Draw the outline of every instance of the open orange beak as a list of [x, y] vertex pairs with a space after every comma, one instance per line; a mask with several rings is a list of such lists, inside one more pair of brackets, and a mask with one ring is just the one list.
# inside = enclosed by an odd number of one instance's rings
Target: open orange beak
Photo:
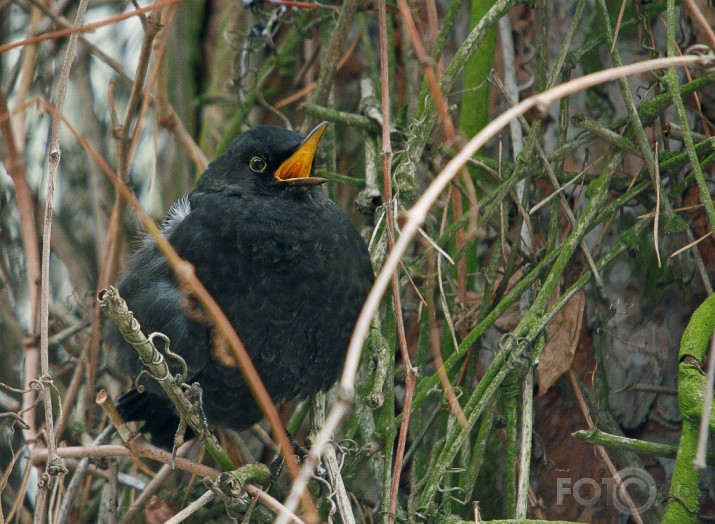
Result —
[[329, 122], [322, 122], [313, 129], [303, 141], [297, 150], [279, 166], [274, 175], [277, 182], [283, 182], [294, 186], [309, 185], [320, 185], [328, 180], [318, 177], [310, 177], [314, 158], [321, 136]]

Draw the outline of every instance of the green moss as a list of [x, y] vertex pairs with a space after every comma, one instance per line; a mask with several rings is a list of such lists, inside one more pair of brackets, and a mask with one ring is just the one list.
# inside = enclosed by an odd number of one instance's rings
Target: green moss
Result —
[[[496, 39], [496, 31], [492, 28], [484, 39], [478, 50], [467, 63], [465, 70], [464, 85], [468, 91], [463, 94], [459, 125], [467, 137], [473, 136], [485, 126], [488, 121], [491, 86], [486, 80], [494, 64], [494, 54]], [[472, 0], [470, 30], [474, 28], [487, 12], [494, 4], [494, 0]]]
[[590, 182], [587, 189], [586, 193], [586, 197], [590, 199], [598, 195], [603, 191], [606, 190], [606, 177], [600, 176]]
[[638, 250], [640, 247], [642, 241], [638, 237], [634, 229], [630, 229], [622, 234], [621, 239], [628, 247], [629, 250]]
[[[700, 494], [699, 488], [700, 470], [692, 466], [696, 453], [699, 431], [699, 424], [703, 407], [706, 379], [701, 368], [695, 363], [683, 361], [683, 357], [690, 356], [701, 362], [705, 357], [706, 351], [715, 326], [715, 295], [711, 295], [693, 313], [681, 339], [678, 394], [679, 405], [683, 421], [683, 427], [674, 471], [669, 492], [670, 497], [662, 523], [675, 524], [685, 524], [698, 522]], [[710, 421], [711, 428], [713, 419], [711, 408]]]
[[665, 228], [665, 233], [667, 234], [676, 233], [680, 232], [685, 231], [688, 225], [687, 221], [680, 216], [676, 214], [672, 214], [670, 218], [666, 223]]
[[704, 360], [709, 342], [713, 334], [715, 327], [715, 294], [708, 297], [696, 310], [693, 314], [681, 338], [680, 355], [681, 360], [686, 356], [690, 355], [700, 361]]
[[696, 424], [684, 423], [675, 467], [669, 493], [669, 498], [662, 524], [688, 524], [697, 522], [700, 493], [698, 484], [701, 471], [693, 468], [692, 464], [695, 457], [695, 450], [698, 437], [698, 429]]
[[704, 377], [700, 369], [696, 365], [685, 363], [681, 363], [679, 371], [678, 400], [682, 417], [698, 421], [700, 417], [702, 408], [703, 400], [702, 395], [704, 383]]

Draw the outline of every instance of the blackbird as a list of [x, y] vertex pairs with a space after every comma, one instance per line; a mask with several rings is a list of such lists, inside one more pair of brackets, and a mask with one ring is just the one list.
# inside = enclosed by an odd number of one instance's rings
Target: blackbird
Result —
[[[221, 306], [245, 346], [274, 402], [303, 397], [331, 387], [340, 371], [352, 330], [374, 277], [366, 244], [342, 211], [319, 186], [326, 180], [311, 176], [315, 152], [326, 122], [317, 126], [305, 139], [295, 132], [273, 126], [259, 126], [241, 134], [224, 154], [215, 159], [201, 176], [194, 190], [174, 204], [160, 229], [181, 257], [193, 264], [198, 278]], [[181, 292], [169, 266], [150, 236], [146, 236], [131, 260], [118, 289], [146, 333], [159, 331], [171, 339], [171, 350], [186, 359], [189, 383], [198, 382], [202, 388], [203, 406], [208, 425], [243, 430], [262, 419], [260, 411], [238, 367], [221, 358], [223, 340]], [[143, 380], [147, 392], [139, 393], [135, 388], [119, 397], [117, 407], [126, 420], [145, 421], [141, 432], [150, 433], [154, 444], [170, 449], [180, 421], [176, 410], [155, 381]], [[123, 371], [135, 375], [142, 369], [137, 357], [115, 328], [110, 328], [109, 344]]]

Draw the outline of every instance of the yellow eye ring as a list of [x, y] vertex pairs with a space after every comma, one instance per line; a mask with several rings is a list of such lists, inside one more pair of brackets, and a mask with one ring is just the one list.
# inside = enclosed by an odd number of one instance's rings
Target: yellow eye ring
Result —
[[249, 163], [249, 167], [253, 172], [261, 173], [265, 171], [267, 164], [265, 160], [257, 156], [251, 158]]

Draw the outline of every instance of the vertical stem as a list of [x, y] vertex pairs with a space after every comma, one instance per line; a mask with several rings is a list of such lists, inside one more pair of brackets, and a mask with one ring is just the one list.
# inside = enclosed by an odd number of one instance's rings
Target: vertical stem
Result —
[[[61, 119], [53, 115], [48, 146], [49, 154], [49, 169], [44, 220], [41, 267], [40, 320], [40, 360], [42, 389], [48, 448], [48, 458], [45, 470], [40, 479], [34, 518], [35, 524], [44, 522], [48, 488], [52, 477], [65, 474], [67, 471], [61, 458], [57, 455], [52, 406], [52, 379], [50, 374], [48, 338], [49, 328], [50, 266], [51, 237], [54, 191], [61, 155], [59, 140], [59, 131]], [[67, 88], [71, 66], [75, 55], [77, 41], [79, 34], [75, 32], [70, 36], [58, 83], [58, 91], [55, 106], [57, 113], [61, 113]], [[74, 27], [81, 26], [89, 0], [82, 0], [78, 6]]]
[[708, 386], [708, 378], [702, 376], [702, 364], [707, 357], [708, 344], [711, 340], [715, 323], [715, 295], [711, 295], [693, 312], [680, 341], [678, 383], [678, 402], [683, 421], [677, 456], [672, 476], [666, 509], [662, 522], [669, 524], [688, 524], [697, 522], [700, 511], [700, 494], [699, 483], [701, 472], [694, 464], [699, 433], [698, 421], [701, 417], [707, 420], [712, 428], [713, 414], [702, 412], [704, 401], [704, 391]]
[[459, 484], [464, 490], [464, 495], [463, 504], [466, 506], [472, 500], [472, 496], [485, 456], [487, 445], [492, 434], [493, 423], [496, 412], [496, 409], [490, 409], [482, 418], [474, 445], [473, 444], [470, 462], [462, 476], [463, 481]]
[[313, 102], [320, 104], [324, 104], [327, 100], [328, 95], [335, 82], [335, 76], [337, 64], [341, 54], [341, 49], [346, 41], [346, 37], [358, 6], [361, 2], [358, 0], [347, 0], [340, 9], [340, 13], [333, 32], [331, 36], [330, 42], [321, 64], [321, 68], [313, 96]]
[[117, 520], [117, 513], [118, 471], [118, 461], [116, 457], [109, 458], [109, 466], [108, 470], [110, 477], [108, 487], [109, 494], [108, 501], [108, 513], [107, 524], [116, 524]]
[[[685, 147], [692, 166], [692, 170], [697, 182], [701, 195], [701, 199], [705, 208], [711, 230], [715, 230], [715, 206], [710, 196], [710, 191], [706, 183], [705, 177], [698, 158], [680, 90], [679, 82], [675, 68], [670, 66], [664, 77], [666, 86], [671, 94], [674, 107], [683, 127], [683, 138]], [[669, 57], [677, 56], [675, 33], [676, 18], [674, 0], [668, 0], [667, 5], [667, 48]], [[665, 218], [669, 220], [671, 211], [668, 205], [668, 200], [663, 195]]]
[[12, 180], [15, 192], [15, 199], [19, 217], [22, 242], [26, 265], [28, 305], [26, 321], [28, 331], [23, 346], [25, 361], [25, 375], [23, 384], [27, 390], [23, 395], [23, 411], [29, 427], [22, 431], [25, 442], [33, 442], [37, 437], [36, 412], [35, 403], [36, 391], [29, 388], [28, 384], [38, 376], [39, 352], [36, 344], [38, 300], [41, 269], [40, 252], [36, 232], [34, 202], [32, 191], [26, 179], [26, 166], [21, 153], [18, 149], [10, 119], [3, 116], [9, 115], [6, 97], [0, 90], [0, 121], [0, 131], [4, 137], [6, 157], [3, 163]]
[[[443, 138], [448, 145], [457, 138], [456, 130], [448, 109], [446, 101], [440, 88], [436, 72], [431, 64], [427, 53], [411, 13], [407, 0], [398, 0], [398, 6], [416, 56], [422, 67], [424, 75], [430, 90], [443, 126]], [[466, 302], [467, 282], [466, 274], [467, 270], [466, 260], [463, 256], [456, 261], [457, 267], [457, 300], [463, 304]], [[462, 195], [454, 185], [451, 190], [453, 209], [453, 221], [458, 222], [461, 218], [463, 212]], [[457, 253], [461, 248], [464, 243], [464, 232], [461, 228], [455, 235]], [[466, 334], [466, 326], [460, 329], [463, 331], [462, 336]]]
[[503, 384], [503, 388], [510, 390], [503, 393], [505, 405], [506, 427], [506, 459], [505, 470], [506, 484], [505, 488], [506, 502], [506, 514], [507, 518], [516, 518], [516, 475], [517, 453], [518, 427], [518, 415], [517, 382], [512, 382], [512, 380], [519, 380], [515, 377], [509, 377], [507, 381]]
[[[323, 461], [328, 474], [329, 479], [334, 491], [334, 496], [342, 524], [355, 524], [355, 518], [352, 511], [349, 497], [346, 490], [340, 470], [340, 465], [334, 447], [329, 445], [324, 448], [323, 455]], [[324, 392], [318, 392], [314, 396], [311, 406], [311, 420], [312, 424], [311, 437], [316, 434], [325, 422], [325, 406], [326, 396]]]
[[520, 447], [519, 472], [517, 487], [517, 493], [515, 519], [526, 519], [528, 506], [529, 478], [531, 454], [532, 450], [533, 410], [533, 386], [534, 382], [533, 369], [529, 369], [523, 381], [522, 394], [521, 442]]
[[[393, 154], [390, 135], [391, 120], [390, 115], [390, 97], [388, 48], [387, 41], [387, 12], [385, 0], [380, 0], [379, 5], [380, 78], [381, 88], [382, 123], [382, 148], [383, 184], [384, 200], [386, 204], [386, 221], [388, 237], [388, 252], [394, 248], [394, 235], [395, 229], [392, 202], [392, 184], [391, 165]], [[406, 373], [405, 394], [402, 419], [395, 456], [394, 467], [391, 482], [388, 520], [390, 524], [394, 523], [400, 475], [405, 449], [416, 376], [416, 371], [411, 362], [407, 346], [401, 302], [398, 272], [394, 270], [391, 282], [397, 332], [397, 339]]]

